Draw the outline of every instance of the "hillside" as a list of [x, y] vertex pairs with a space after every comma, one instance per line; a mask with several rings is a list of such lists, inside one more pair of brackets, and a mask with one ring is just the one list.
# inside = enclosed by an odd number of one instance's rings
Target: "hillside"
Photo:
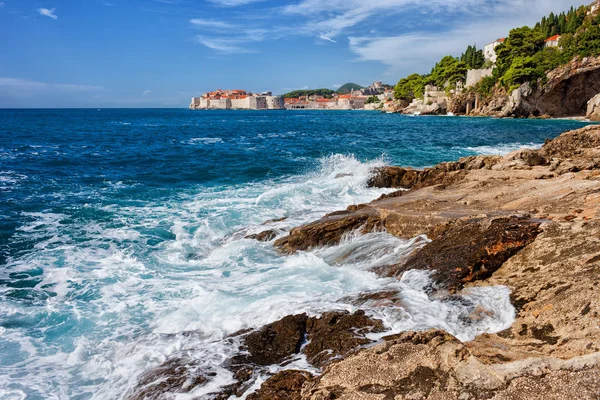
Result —
[[353, 90], [359, 90], [364, 88], [363, 86], [353, 83], [347, 83], [343, 85], [336, 91], [339, 94], [347, 94], [351, 92]]

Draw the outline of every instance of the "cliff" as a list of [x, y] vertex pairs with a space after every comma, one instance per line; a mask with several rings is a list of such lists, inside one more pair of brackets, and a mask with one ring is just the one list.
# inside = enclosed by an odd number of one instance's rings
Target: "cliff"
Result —
[[534, 84], [526, 83], [509, 93], [505, 92], [503, 88], [496, 88], [490, 96], [480, 98], [479, 104], [475, 106], [477, 94], [473, 93], [467, 93], [454, 99], [453, 106], [450, 110], [457, 114], [466, 112], [467, 104], [471, 104], [473, 110], [470, 115], [525, 118], [530, 117], [582, 117], [588, 114], [588, 102], [595, 96], [600, 93], [600, 57], [589, 57], [581, 59], [576, 58], [567, 64], [548, 72], [545, 84], [541, 81]]
[[[385, 325], [361, 310], [354, 313], [335, 311], [312, 317], [302, 314], [289, 316], [254, 331], [236, 333], [231, 339], [240, 341], [240, 353], [224, 363], [238, 381], [205, 398], [224, 399], [243, 393], [275, 364], [285, 364], [289, 356], [302, 353], [308, 362], [323, 371], [317, 376], [305, 371], [287, 370], [270, 376], [248, 400], [287, 399], [297, 400], [468, 399], [596, 399], [600, 390], [600, 139], [600, 127], [594, 126], [567, 132], [536, 150], [521, 150], [505, 156], [485, 156], [469, 157], [422, 170], [386, 166], [375, 171], [369, 185], [399, 189], [368, 204], [356, 205], [291, 230], [288, 235], [273, 242], [284, 254], [336, 244], [349, 232], [382, 230], [404, 239], [426, 234], [430, 240], [406, 256], [399, 256], [394, 264], [375, 269], [374, 274], [400, 279], [406, 271], [420, 269], [429, 271], [434, 282], [428, 294], [430, 298], [463, 301], [461, 296], [477, 287], [507, 285], [516, 313], [513, 325], [498, 333], [481, 335], [471, 342], [462, 342], [444, 331], [408, 332], [388, 336], [374, 347], [365, 348], [372, 333], [385, 331]], [[171, 393], [189, 392], [210, 382], [211, 374], [198, 370], [199, 360], [174, 357], [140, 378], [139, 386], [126, 395], [132, 399], [160, 399]], [[403, 309], [402, 293], [394, 290], [364, 294], [351, 301], [359, 308], [388, 307]], [[479, 308], [459, 318], [474, 322], [499, 310]], [[273, 235], [265, 235], [264, 240], [274, 240]]]

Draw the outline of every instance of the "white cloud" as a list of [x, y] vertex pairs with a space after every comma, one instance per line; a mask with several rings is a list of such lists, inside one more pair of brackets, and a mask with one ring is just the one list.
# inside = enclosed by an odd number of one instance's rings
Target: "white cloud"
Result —
[[234, 28], [234, 25], [223, 21], [204, 19], [196, 18], [190, 20], [190, 23], [196, 27], [205, 28], [230, 29]]
[[222, 7], [234, 7], [248, 4], [257, 2], [266, 1], [264, 0], [207, 0], [210, 2]]
[[152, 91], [150, 90], [145, 90], [142, 94], [142, 96], [148, 96], [152, 94]]
[[44, 8], [40, 8], [37, 10], [40, 15], [48, 17], [56, 20], [58, 17], [55, 12], [57, 10], [54, 8], [50, 9]]
[[567, 0], [500, 0], [479, 10], [482, 15], [473, 18], [463, 19], [460, 25], [447, 25], [440, 29], [429, 31], [426, 26], [421, 30], [397, 35], [385, 36], [349, 36], [349, 49], [357, 55], [359, 61], [376, 61], [388, 66], [388, 74], [405, 75], [414, 72], [424, 73], [429, 71], [440, 58], [446, 55], [458, 56], [466, 49], [467, 45], [476, 43], [480, 48], [498, 37], [506, 36], [511, 29], [525, 25], [531, 25], [552, 11], [566, 10], [572, 5], [581, 5]]
[[256, 53], [256, 51], [249, 48], [243, 46], [244, 42], [245, 41], [237, 39], [217, 38], [208, 38], [200, 35], [196, 37], [196, 41], [201, 44], [221, 54], [237, 54], [252, 53]]
[[333, 42], [331, 43], [336, 43], [338, 42], [322, 34], [318, 36], [320, 37], [319, 38], [323, 40]]
[[47, 83], [34, 81], [18, 78], [0, 77], [0, 87], [2, 88], [15, 89], [25, 91], [66, 91], [70, 92], [93, 91], [101, 91], [105, 88], [98, 86], [74, 84], [52, 83]]

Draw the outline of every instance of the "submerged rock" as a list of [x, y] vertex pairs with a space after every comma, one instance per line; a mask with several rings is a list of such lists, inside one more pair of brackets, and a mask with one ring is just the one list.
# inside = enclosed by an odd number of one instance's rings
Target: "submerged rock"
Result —
[[193, 360], [179, 357], [175, 357], [167, 360], [160, 365], [145, 373], [139, 378], [137, 386], [127, 398], [130, 400], [156, 400], [163, 399], [168, 393], [187, 393], [202, 385], [208, 381], [208, 377], [198, 370], [197, 363]]
[[256, 240], [262, 242], [268, 242], [276, 238], [277, 234], [278, 233], [274, 230], [268, 230], [255, 234], [249, 235], [244, 237], [247, 239], [251, 239]]
[[301, 394], [302, 386], [314, 376], [306, 371], [293, 370], [285, 370], [274, 375], [265, 381], [261, 386], [259, 390], [251, 394], [246, 398], [249, 400], [302, 400]]

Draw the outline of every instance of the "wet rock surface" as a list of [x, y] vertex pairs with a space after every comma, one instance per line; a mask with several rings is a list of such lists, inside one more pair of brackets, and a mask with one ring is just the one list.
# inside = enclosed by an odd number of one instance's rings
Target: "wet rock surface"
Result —
[[259, 390], [251, 394], [246, 398], [249, 400], [302, 400], [301, 391], [304, 384], [314, 377], [313, 375], [305, 371], [291, 370], [285, 370], [274, 375], [265, 381], [261, 386]]
[[163, 399], [168, 393], [186, 393], [191, 391], [207, 382], [209, 378], [196, 368], [194, 360], [178, 357], [174, 357], [166, 361], [157, 367], [145, 373], [139, 378], [137, 387], [133, 391], [127, 398], [131, 400], [156, 400]]
[[539, 222], [534, 222], [528, 218], [510, 217], [504, 218], [458, 220], [448, 225], [443, 233], [414, 254], [403, 264], [391, 267], [387, 271], [387, 276], [397, 276], [408, 270], [429, 270], [433, 272], [432, 278], [438, 286], [454, 292], [460, 289], [466, 283], [484, 279], [489, 277], [506, 261], [520, 250], [534, 241], [537, 236], [541, 231]]
[[[240, 338], [240, 353], [225, 362], [224, 366], [232, 372], [236, 381], [205, 397], [213, 399], [227, 399], [231, 396], [241, 396], [249, 389], [259, 376], [269, 375], [269, 366], [276, 365], [284, 366], [295, 357], [305, 354], [310, 363], [320, 368], [337, 359], [343, 358], [360, 346], [373, 342], [365, 336], [372, 332], [380, 332], [384, 329], [382, 321], [368, 317], [361, 309], [353, 313], [345, 311], [331, 311], [318, 316], [310, 317], [306, 314], [290, 315], [256, 330], [240, 332], [232, 335], [231, 339]], [[201, 370], [196, 361], [181, 357], [175, 357], [149, 371], [141, 377], [136, 388], [128, 398], [133, 400], [152, 399], [161, 399], [168, 395], [179, 393], [188, 393], [211, 380], [214, 375]], [[292, 370], [279, 372], [268, 379], [251, 399], [293, 399], [298, 398], [302, 385], [312, 377], [310, 373]]]
[[245, 237], [247, 239], [253, 239], [262, 242], [268, 242], [276, 238], [278, 233], [274, 230], [267, 230], [256, 234], [252, 234]]
[[365, 335], [372, 332], [383, 332], [384, 328], [383, 323], [378, 320], [374, 320], [365, 315], [364, 311], [360, 310], [352, 314], [344, 312], [330, 312], [324, 313], [321, 317], [308, 319], [307, 327], [307, 331], [309, 343], [304, 347], [303, 351], [306, 355], [309, 362], [318, 367], [322, 367], [332, 360], [345, 356], [360, 346], [371, 343], [371, 340], [367, 339]]

